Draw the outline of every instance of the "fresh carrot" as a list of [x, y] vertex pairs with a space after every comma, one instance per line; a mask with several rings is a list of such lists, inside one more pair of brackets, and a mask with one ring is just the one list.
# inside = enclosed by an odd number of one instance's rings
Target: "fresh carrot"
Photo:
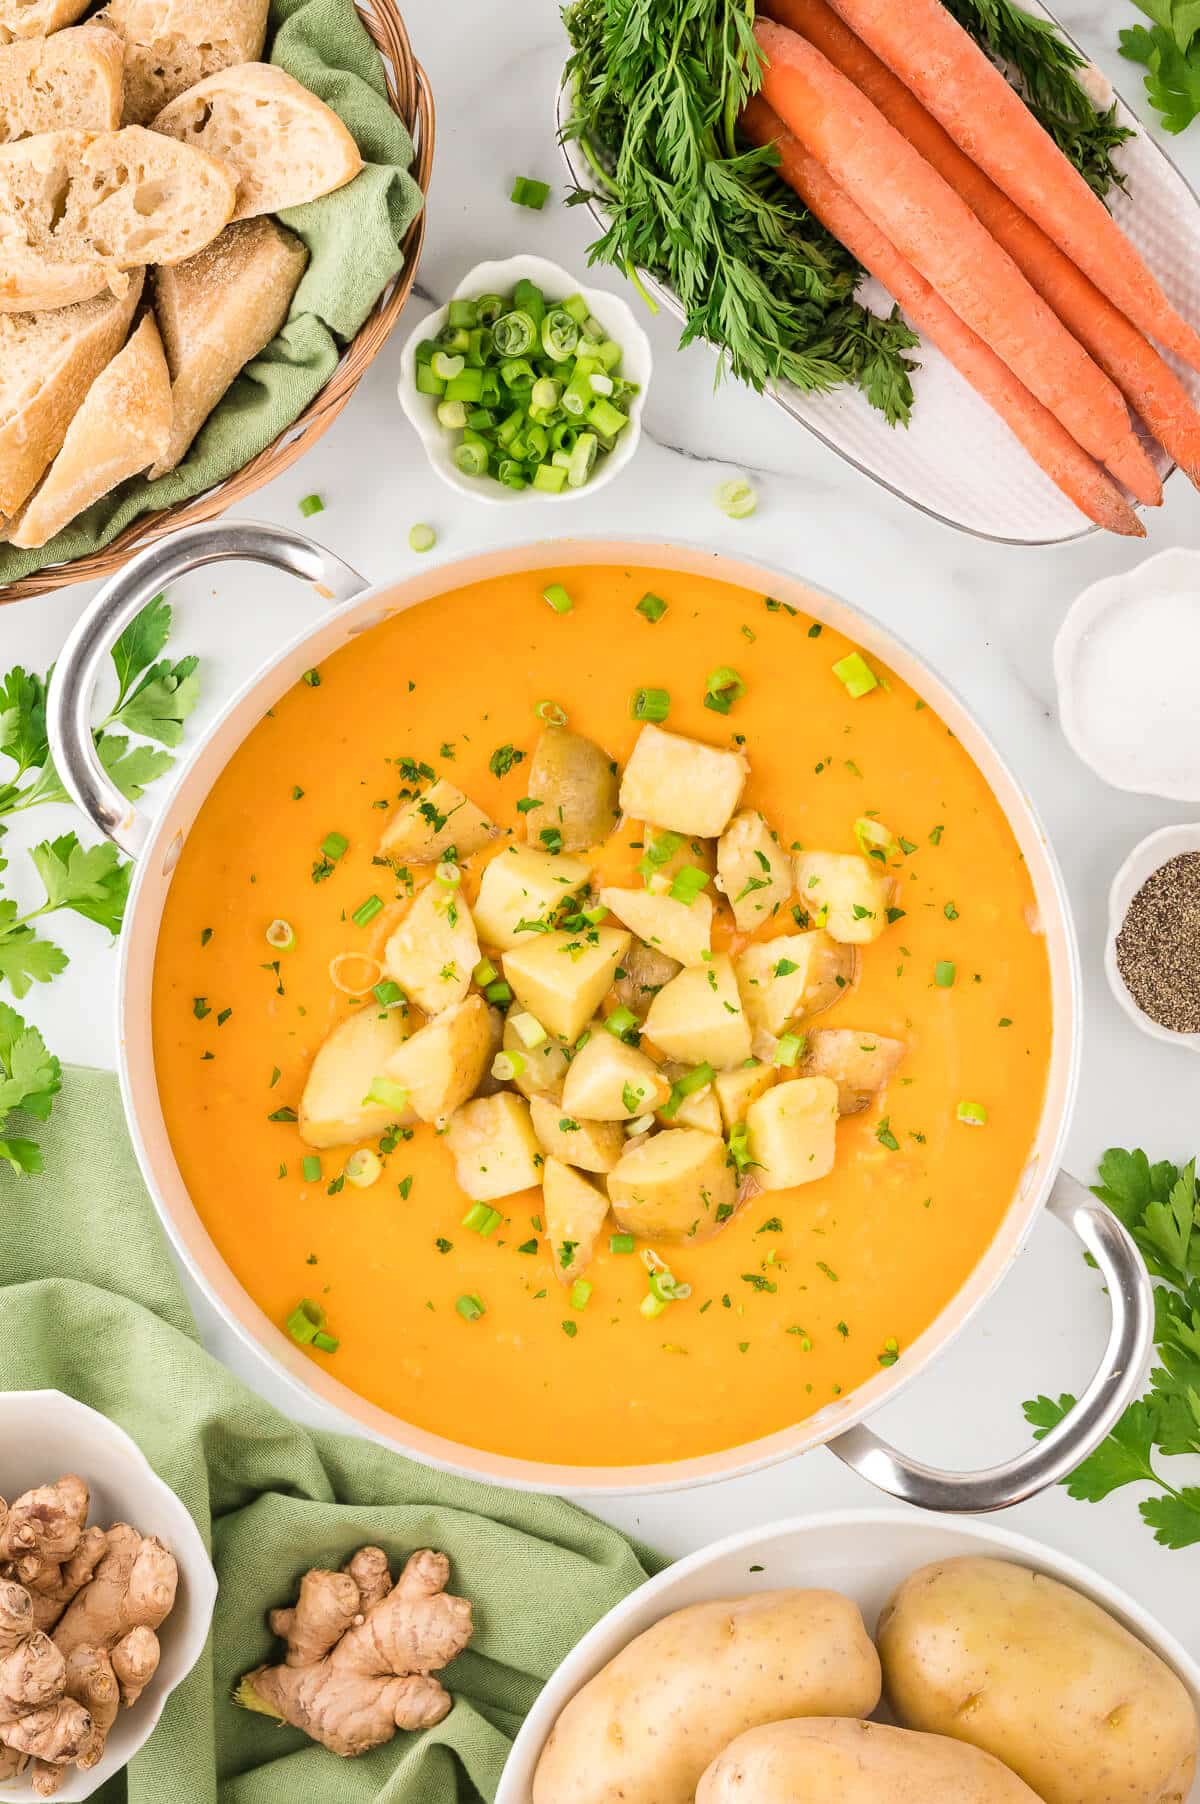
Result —
[[759, 0], [763, 10], [781, 24], [802, 34], [848, 77], [963, 198], [1072, 333], [1113, 380], [1177, 464], [1200, 487], [1200, 415], [1180, 380], [1143, 336], [1025, 213], [965, 154], [904, 83], [856, 35], [824, 0]]
[[789, 129], [970, 328], [984, 340], [1084, 448], [1111, 470], [1138, 498], [1153, 504], [1161, 500], [1161, 488], [1151, 462], [1133, 429], [1124, 400], [965, 203], [866, 97], [803, 37], [761, 18], [754, 33], [766, 60], [761, 92]]
[[775, 143], [780, 153], [780, 173], [809, 209], [889, 291], [913, 326], [941, 350], [969, 384], [995, 410], [1050, 479], [1091, 520], [1112, 532], [1144, 537], [1144, 528], [1118, 487], [983, 341], [959, 318], [810, 153], [785, 128], [760, 95], [749, 101], [741, 117], [742, 128], [754, 144]]
[[1173, 308], [1150, 272], [1093, 191], [1048, 136], [1003, 75], [938, 0], [832, 0], [836, 11], [930, 110], [956, 142], [1063, 251], [1141, 329], [1200, 371], [1200, 336]]

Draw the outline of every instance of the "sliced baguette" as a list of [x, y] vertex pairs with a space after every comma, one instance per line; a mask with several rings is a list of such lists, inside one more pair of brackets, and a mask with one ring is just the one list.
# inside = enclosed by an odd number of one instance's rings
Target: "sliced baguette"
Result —
[[241, 182], [235, 219], [243, 219], [301, 204], [341, 187], [357, 174], [363, 163], [353, 137], [335, 113], [283, 70], [265, 63], [249, 63], [206, 78], [166, 107], [153, 121], [153, 129], [225, 160], [237, 169]]
[[243, 367], [273, 339], [283, 324], [309, 255], [301, 241], [269, 218], [258, 218], [229, 226], [213, 243], [184, 263], [154, 271], [154, 302], [172, 381], [173, 418], [169, 444], [150, 474], [155, 478], [174, 468], [185, 455], [196, 433]]
[[87, 9], [90, 0], [0, 0], [0, 44], [8, 44], [15, 41], [45, 37], [73, 24]]
[[148, 123], [171, 101], [211, 74], [261, 57], [267, 28], [268, 0], [111, 0], [98, 19], [119, 33], [124, 43], [125, 97], [123, 123]]
[[123, 101], [123, 50], [119, 39], [99, 26], [88, 24], [64, 30], [47, 39], [32, 39], [0, 46], [0, 143], [13, 142], [32, 134], [62, 130], [112, 131], [120, 125]]
[[23, 548], [40, 548], [69, 522], [121, 482], [147, 468], [161, 455], [169, 436], [171, 417], [170, 381], [162, 345], [153, 315], [147, 312], [131, 338], [95, 381], [69, 428], [61, 450], [29, 505], [9, 532], [10, 542]]
[[142, 288], [142, 271], [136, 271], [121, 299], [108, 293], [56, 312], [0, 314], [0, 521], [11, 518], [26, 501], [61, 446], [71, 422], [94, 381], [124, 343]]
[[138, 126], [110, 133], [55, 132], [0, 146], [0, 312], [58, 307], [91, 297], [110, 285], [116, 293], [126, 286], [119, 272], [141, 265], [180, 262], [211, 241], [231, 218], [237, 199], [237, 174], [218, 159]]

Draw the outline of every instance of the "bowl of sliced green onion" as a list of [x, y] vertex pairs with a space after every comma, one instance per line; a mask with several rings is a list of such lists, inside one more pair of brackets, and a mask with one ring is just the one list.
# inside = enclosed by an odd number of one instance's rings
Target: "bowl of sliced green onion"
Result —
[[437, 473], [457, 491], [496, 504], [526, 500], [565, 501], [593, 491], [631, 461], [640, 437], [640, 416], [653, 365], [649, 341], [623, 299], [577, 284], [566, 270], [543, 258], [523, 255], [479, 264], [461, 280], [449, 302], [417, 326], [402, 350], [399, 398]]

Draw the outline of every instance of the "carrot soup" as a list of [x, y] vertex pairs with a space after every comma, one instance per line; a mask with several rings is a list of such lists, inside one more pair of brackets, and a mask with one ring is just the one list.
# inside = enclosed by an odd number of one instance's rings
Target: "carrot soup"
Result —
[[183, 1180], [219, 1252], [255, 1302], [351, 1388], [400, 1419], [475, 1448], [552, 1464], [629, 1465], [699, 1457], [789, 1427], [902, 1358], [980, 1262], [1016, 1192], [1040, 1124], [1052, 1039], [1050, 975], [1029, 873], [997, 799], [954, 735], [905, 683], [833, 630], [768, 597], [690, 574], [572, 567], [546, 602], [540, 577], [519, 574], [462, 588], [393, 616], [307, 674], [250, 733], [218, 779], [187, 839], [168, 896], [155, 960], [153, 1043], [164, 1116]]

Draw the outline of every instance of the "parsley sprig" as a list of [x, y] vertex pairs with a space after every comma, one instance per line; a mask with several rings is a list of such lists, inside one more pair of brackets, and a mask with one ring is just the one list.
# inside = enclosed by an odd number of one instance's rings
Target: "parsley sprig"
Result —
[[[1129, 1229], [1152, 1276], [1165, 1281], [1155, 1287], [1155, 1337], [1160, 1363], [1151, 1371], [1149, 1392], [1126, 1410], [1109, 1436], [1063, 1482], [1072, 1497], [1095, 1502], [1130, 1482], [1152, 1484], [1159, 1494], [1141, 1501], [1139, 1511], [1161, 1546], [1180, 1548], [1200, 1543], [1200, 1486], [1174, 1486], [1154, 1467], [1154, 1451], [1166, 1456], [1200, 1452], [1200, 1201], [1195, 1158], [1182, 1168], [1166, 1161], [1151, 1165], [1144, 1152], [1109, 1149], [1099, 1163], [1100, 1184], [1093, 1191]], [[1025, 1403], [1024, 1410], [1039, 1439], [1069, 1413], [1077, 1399], [1066, 1393], [1055, 1400], [1044, 1395]]]
[[1135, 4], [1153, 22], [1150, 27], [1135, 25], [1120, 31], [1120, 54], [1146, 68], [1144, 83], [1148, 100], [1160, 115], [1164, 129], [1176, 134], [1184, 130], [1200, 112], [1200, 7], [1195, 0], [1135, 0]]
[[[163, 657], [172, 626], [172, 610], [160, 595], [132, 622], [112, 649], [118, 689], [115, 702], [93, 737], [107, 774], [133, 802], [175, 763], [169, 748], [176, 746], [198, 698], [197, 659]], [[42, 931], [49, 917], [65, 911], [77, 914], [116, 934], [122, 924], [131, 871], [111, 843], [85, 847], [71, 830], [35, 845], [28, 854], [44, 893], [41, 902], [25, 910], [2, 890], [9, 861], [0, 853], [0, 980], [19, 1001], [36, 984], [47, 984], [68, 967], [67, 954]], [[5, 821], [48, 803], [70, 801], [51, 758], [46, 729], [46, 700], [51, 677], [15, 666], [0, 678], [0, 839], [9, 831]], [[61, 1085], [61, 1068], [39, 1033], [5, 1002], [0, 1001], [0, 1164], [27, 1175], [43, 1169], [38, 1143], [9, 1133], [10, 1117], [19, 1111], [35, 1120], [46, 1121]]]

